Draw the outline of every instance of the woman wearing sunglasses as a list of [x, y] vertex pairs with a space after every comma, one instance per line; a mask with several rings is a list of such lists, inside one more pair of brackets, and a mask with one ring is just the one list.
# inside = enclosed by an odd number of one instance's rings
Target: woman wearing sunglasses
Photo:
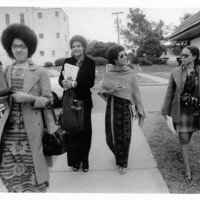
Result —
[[143, 110], [142, 100], [139, 88], [137, 84], [136, 77], [134, 71], [127, 66], [127, 56], [123, 47], [119, 45], [114, 45], [108, 49], [107, 54], [107, 59], [110, 64], [108, 70], [105, 74], [102, 81], [100, 89], [98, 93], [107, 103], [106, 114], [106, 122], [105, 126], [106, 134], [106, 141], [108, 146], [115, 156], [116, 161], [116, 165], [118, 165], [120, 174], [126, 173], [128, 164], [128, 157], [130, 144], [131, 140], [132, 124], [132, 118], [136, 115], [135, 111], [137, 110], [139, 121], [139, 125], [142, 126], [145, 117], [144, 108]]
[[185, 177], [184, 175], [185, 182], [190, 182], [192, 179], [192, 175], [189, 162], [189, 151], [188, 149], [192, 134], [195, 130], [199, 129], [199, 112], [200, 108], [199, 97], [200, 92], [199, 90], [200, 80], [198, 60], [199, 58], [199, 49], [194, 46], [186, 46], [182, 51], [181, 58], [182, 62], [181, 66], [174, 69], [171, 73], [167, 90], [166, 94], [162, 108], [162, 113], [166, 119], [167, 114], [173, 118], [173, 122], [176, 130], [179, 134], [179, 140], [181, 152], [182, 157], [185, 168]]

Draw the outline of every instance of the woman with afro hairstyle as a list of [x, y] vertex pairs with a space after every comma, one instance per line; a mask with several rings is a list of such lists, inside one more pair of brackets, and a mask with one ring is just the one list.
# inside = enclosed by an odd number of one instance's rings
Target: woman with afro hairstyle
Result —
[[48, 167], [51, 163], [51, 157], [45, 157], [42, 150], [43, 120], [41, 110], [44, 109], [44, 119], [49, 124], [45, 107], [53, 101], [49, 76], [47, 72], [42, 68], [32, 63], [31, 58], [35, 51], [37, 46], [37, 36], [30, 28], [25, 25], [19, 24], [12, 24], [5, 29], [2, 34], [1, 39], [2, 44], [8, 55], [13, 60], [13, 64], [5, 68], [4, 72], [8, 86], [15, 89], [15, 93], [11, 95], [7, 98], [8, 108], [7, 107], [8, 116], [6, 120], [0, 122], [1, 150], [0, 176], [2, 181], [9, 192], [44, 192], [48, 186], [49, 176]]
[[[82, 163], [82, 168], [83, 172], [88, 172], [89, 168], [89, 153], [91, 145], [92, 136], [92, 132], [91, 113], [93, 105], [91, 94], [92, 94], [90, 89], [94, 86], [95, 74], [95, 61], [87, 56], [85, 53], [87, 49], [87, 41], [82, 35], [76, 35], [71, 38], [70, 42], [70, 46], [72, 51], [72, 56], [65, 59], [62, 69], [60, 74], [59, 81], [60, 86], [64, 88], [64, 95], [68, 95], [68, 91], [69, 91], [73, 88], [75, 94], [77, 99], [84, 101], [84, 130], [74, 134], [70, 134], [70, 142], [67, 153], [68, 166], [73, 167], [73, 171], [78, 171]], [[78, 72], [77, 76], [75, 80], [69, 79], [64, 78], [63, 73], [64, 69], [67, 64], [78, 66]]]

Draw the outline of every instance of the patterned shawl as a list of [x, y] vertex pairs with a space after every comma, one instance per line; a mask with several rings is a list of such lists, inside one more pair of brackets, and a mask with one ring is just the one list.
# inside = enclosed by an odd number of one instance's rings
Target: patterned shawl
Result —
[[145, 118], [145, 114], [142, 102], [142, 100], [139, 88], [137, 82], [135, 74], [133, 70], [126, 66], [125, 66], [122, 68], [117, 67], [112, 65], [113, 66], [110, 66], [108, 70], [105, 74], [102, 80], [100, 88], [98, 92], [99, 95], [106, 101], [107, 101], [107, 97], [104, 96], [103, 93], [107, 92], [111, 89], [117, 84], [121, 82], [125, 87], [120, 90], [120, 92], [113, 94], [114, 96], [129, 100], [131, 103], [136, 105], [136, 108], [139, 114]]

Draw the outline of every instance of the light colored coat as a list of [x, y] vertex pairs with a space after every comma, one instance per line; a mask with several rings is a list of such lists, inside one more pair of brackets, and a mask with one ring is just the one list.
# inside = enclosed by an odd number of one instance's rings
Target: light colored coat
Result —
[[[162, 107], [161, 111], [163, 115], [168, 115], [172, 117], [174, 123], [179, 123], [180, 121], [180, 108], [181, 110], [180, 103], [180, 99], [182, 91], [183, 91], [186, 79], [186, 75], [184, 75], [182, 68], [182, 66], [178, 67], [173, 70], [172, 71], [170, 75], [169, 82], [165, 98]], [[199, 93], [200, 95], [200, 73], [198, 73], [198, 77]], [[200, 72], [200, 66], [196, 66], [198, 67], [198, 71]]]
[[[49, 180], [49, 176], [48, 167], [51, 163], [51, 157], [45, 157], [43, 153], [42, 139], [43, 129], [43, 121], [41, 113], [41, 108], [45, 107], [49, 101], [53, 101], [49, 76], [45, 69], [33, 64], [34, 65], [30, 65], [24, 76], [23, 92], [29, 94], [36, 96], [34, 104], [26, 103], [22, 103], [22, 114], [30, 145], [32, 153], [33, 161], [36, 174], [37, 181], [39, 184]], [[5, 71], [6, 79], [9, 87], [11, 87], [11, 74], [12, 66], [9, 66]], [[46, 110], [45, 111], [45, 120], [49, 127], [49, 122]], [[9, 102], [8, 105], [12, 106], [12, 98], [10, 94]], [[3, 129], [4, 125], [5, 124], [1, 123], [1, 132]], [[10, 110], [8, 106], [7, 109]], [[5, 120], [2, 121], [5, 122]]]

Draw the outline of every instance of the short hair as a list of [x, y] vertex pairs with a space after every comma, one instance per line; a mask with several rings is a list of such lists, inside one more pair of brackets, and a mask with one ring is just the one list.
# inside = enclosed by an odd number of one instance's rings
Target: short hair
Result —
[[87, 42], [85, 38], [83, 36], [79, 35], [76, 35], [72, 37], [70, 41], [70, 46], [72, 50], [72, 44], [77, 41], [81, 43], [84, 49], [84, 53], [86, 51], [87, 47]]
[[196, 59], [194, 61], [195, 65], [198, 64], [199, 60], [198, 62], [199, 58], [199, 53], [200, 55], [199, 50], [196, 46], [187, 46], [184, 48], [186, 48], [190, 51], [193, 56], [196, 56]]
[[106, 55], [108, 62], [109, 63], [114, 65], [116, 64], [114, 60], [117, 60], [118, 58], [119, 51], [120, 52], [125, 50], [124, 47], [123, 47], [120, 45], [114, 45], [110, 47], [109, 47], [107, 51]]
[[10, 58], [14, 58], [11, 48], [12, 42], [13, 44], [14, 39], [19, 39], [23, 41], [27, 47], [28, 49], [28, 58], [30, 58], [35, 52], [37, 47], [38, 39], [37, 41], [37, 36], [34, 31], [27, 26], [22, 24], [14, 23], [16, 24], [12, 24], [5, 29], [2, 34], [1, 38], [1, 42], [8, 55]]

